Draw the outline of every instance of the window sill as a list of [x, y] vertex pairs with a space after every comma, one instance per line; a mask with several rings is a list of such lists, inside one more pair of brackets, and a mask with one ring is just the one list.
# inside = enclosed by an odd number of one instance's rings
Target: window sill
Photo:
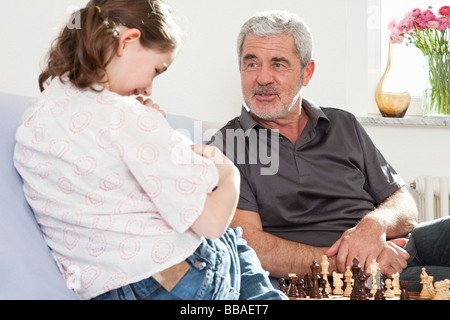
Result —
[[380, 116], [374, 115], [370, 115], [366, 117], [359, 117], [357, 118], [360, 123], [364, 125], [385, 126], [408, 126], [431, 127], [446, 127], [450, 129], [450, 116], [446, 117], [418, 117], [411, 116], [403, 118], [385, 118]]

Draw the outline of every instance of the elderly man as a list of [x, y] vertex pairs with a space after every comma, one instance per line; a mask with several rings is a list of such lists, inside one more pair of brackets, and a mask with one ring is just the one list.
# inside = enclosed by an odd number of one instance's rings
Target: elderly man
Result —
[[[406, 237], [417, 224], [417, 210], [414, 200], [405, 188], [405, 184], [376, 148], [363, 128], [351, 114], [335, 108], [323, 108], [301, 97], [302, 88], [308, 85], [314, 75], [315, 63], [312, 59], [312, 37], [308, 28], [297, 16], [286, 12], [265, 12], [252, 17], [242, 28], [238, 43], [241, 78], [245, 105], [240, 116], [232, 120], [214, 136], [211, 143], [220, 148], [234, 161], [241, 173], [241, 195], [233, 225], [242, 227], [247, 241], [255, 250], [264, 268], [274, 277], [284, 277], [289, 273], [306, 274], [313, 260], [319, 261], [324, 253], [329, 257], [330, 271], [344, 272], [356, 256], [362, 266], [367, 269], [372, 259], [376, 259], [383, 273], [387, 275], [402, 271], [411, 257], [405, 247]], [[272, 163], [261, 161], [269, 155]]]

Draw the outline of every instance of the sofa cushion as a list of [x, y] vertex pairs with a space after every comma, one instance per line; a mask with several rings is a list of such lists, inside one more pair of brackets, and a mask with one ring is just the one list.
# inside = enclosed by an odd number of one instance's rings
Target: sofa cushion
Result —
[[11, 299], [19, 299], [23, 300], [36, 299], [50, 300], [55, 299], [76, 299], [75, 294], [68, 288], [43, 238], [42, 234], [33, 214], [24, 197], [22, 190], [22, 182], [13, 165], [13, 153], [15, 142], [15, 133], [27, 104], [32, 100], [30, 98], [0, 93], [0, 140], [2, 148], [0, 155], [0, 170], [1, 174], [0, 193], [0, 255], [1, 259], [0, 266], [0, 299], [4, 300]]

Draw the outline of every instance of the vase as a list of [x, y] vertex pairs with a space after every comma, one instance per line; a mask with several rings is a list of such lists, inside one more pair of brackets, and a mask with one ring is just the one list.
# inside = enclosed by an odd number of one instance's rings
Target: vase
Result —
[[375, 94], [375, 97], [379, 110], [383, 117], [398, 118], [403, 118], [405, 115], [411, 103], [411, 95], [406, 86], [404, 79], [406, 75], [404, 71], [396, 64], [396, 60], [402, 58], [396, 56], [396, 45], [389, 42], [389, 49], [387, 65], [385, 72], [378, 84]]
[[450, 116], [450, 56], [444, 55], [429, 55], [424, 57], [424, 72], [426, 79], [425, 83], [426, 83], [423, 95], [422, 109], [424, 117], [441, 116]]

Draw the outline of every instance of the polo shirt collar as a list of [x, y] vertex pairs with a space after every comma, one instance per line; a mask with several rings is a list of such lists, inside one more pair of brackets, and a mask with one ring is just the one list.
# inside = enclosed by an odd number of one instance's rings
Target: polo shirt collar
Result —
[[[302, 108], [308, 115], [313, 128], [318, 128], [318, 126], [323, 127], [326, 132], [329, 130], [330, 121], [323, 111], [318, 105], [311, 101], [307, 99], [303, 98], [302, 101]], [[264, 128], [259, 123], [254, 120], [247, 108], [244, 105], [242, 108], [240, 119], [241, 126], [244, 131], [257, 127]]]

